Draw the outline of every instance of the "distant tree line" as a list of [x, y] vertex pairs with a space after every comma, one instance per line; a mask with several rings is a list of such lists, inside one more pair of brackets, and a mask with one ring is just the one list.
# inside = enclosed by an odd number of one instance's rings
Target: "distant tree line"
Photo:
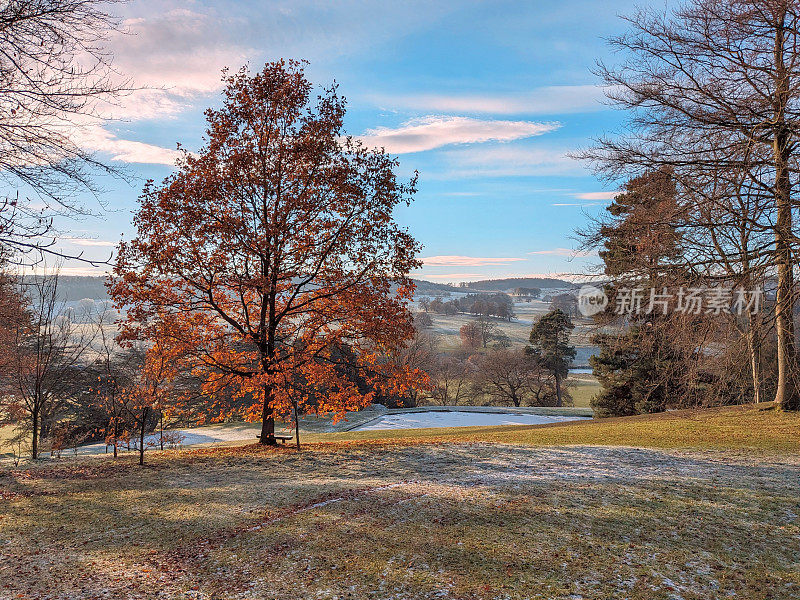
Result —
[[504, 291], [519, 287], [554, 288], [564, 288], [571, 287], [571, 284], [563, 280], [552, 278], [529, 278], [507, 278], [484, 280], [465, 282], [461, 282], [458, 287], [476, 290], [483, 292]]
[[[64, 301], [71, 302], [79, 301], [84, 299], [101, 300], [107, 300], [109, 299], [105, 276], [77, 276], [59, 275], [58, 282], [59, 295]], [[28, 294], [35, 295], [38, 290], [37, 284], [42, 278], [42, 276], [25, 276], [20, 278], [21, 285], [28, 290]]]
[[437, 314], [452, 315], [463, 313], [488, 317], [495, 317], [509, 321], [515, 318], [513, 299], [507, 293], [495, 293], [491, 294], [479, 293], [477, 294], [468, 294], [461, 297], [448, 300], [441, 296], [437, 296], [432, 299], [425, 296], [421, 297], [418, 301], [424, 312], [432, 312]]
[[541, 289], [537, 287], [517, 287], [514, 291], [514, 295], [528, 297], [534, 299], [539, 298], [541, 294]]

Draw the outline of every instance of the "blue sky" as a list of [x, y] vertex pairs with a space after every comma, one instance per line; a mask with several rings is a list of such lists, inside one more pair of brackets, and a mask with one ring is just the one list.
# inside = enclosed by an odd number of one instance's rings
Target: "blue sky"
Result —
[[[561, 2], [312, 2], [161, 2], [133, 0], [120, 8], [126, 31], [110, 40], [117, 69], [147, 89], [122, 99], [111, 124], [92, 125], [80, 134], [87, 147], [127, 168], [130, 181], [104, 179], [102, 199], [109, 208], [102, 217], [59, 223], [72, 237], [61, 246], [68, 252], [83, 251], [86, 257], [107, 258], [121, 235], [132, 236], [131, 215], [144, 180], [168, 175], [177, 141], [191, 150], [199, 146], [204, 127], [203, 109], [219, 101], [220, 69], [250, 63], [254, 68], [280, 57], [309, 60], [308, 78], [321, 85], [336, 80], [349, 103], [347, 131], [399, 155], [402, 175], [420, 171], [419, 193], [411, 207], [400, 210], [396, 216], [424, 245], [425, 266], [416, 276], [442, 282], [510, 276], [580, 273], [597, 258], [574, 255], [573, 231], [607, 203], [615, 186], [599, 182], [586, 167], [565, 156], [601, 134], [618, 128], [622, 116], [602, 103], [604, 94], [591, 70], [597, 59], [614, 60], [603, 38], [625, 30], [619, 15], [633, 12], [634, 2], [565, 1]], [[74, 263], [63, 265], [64, 273], [87, 272], [86, 267]], [[86, 205], [96, 209], [97, 200], [87, 196]]]

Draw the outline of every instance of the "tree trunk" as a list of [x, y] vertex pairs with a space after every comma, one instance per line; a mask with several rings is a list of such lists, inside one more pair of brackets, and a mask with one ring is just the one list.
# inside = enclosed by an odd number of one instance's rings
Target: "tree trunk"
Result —
[[300, 450], [300, 435], [299, 426], [298, 405], [296, 400], [293, 404], [295, 425], [296, 431], [296, 444], [297, 450]]
[[38, 453], [39, 443], [38, 445], [39, 435], [38, 427], [39, 421], [39, 411], [35, 409], [32, 413], [32, 437], [31, 456], [34, 460], [38, 459]]
[[775, 324], [777, 339], [777, 360], [778, 372], [775, 405], [782, 410], [800, 410], [800, 398], [796, 384], [796, 375], [793, 370], [797, 364], [794, 328], [794, 300], [793, 263], [789, 241], [791, 234], [791, 203], [788, 190], [789, 185], [787, 164], [778, 169], [779, 177], [776, 181], [777, 205], [778, 211], [775, 235], [777, 272], [777, 293], [775, 311]]
[[[778, 282], [776, 309], [777, 355], [778, 369], [777, 387], [775, 400], [776, 406], [782, 410], [795, 410], [800, 409], [800, 399], [796, 385], [794, 370], [796, 364], [796, 347], [794, 337], [793, 308], [794, 302], [792, 297], [793, 283], [791, 260], [788, 249], [779, 247], [786, 245], [784, 240], [779, 245]], [[779, 214], [779, 223], [783, 220]]]
[[277, 441], [275, 437], [275, 425], [272, 407], [271, 408], [272, 391], [271, 387], [265, 385], [262, 413], [262, 426], [260, 438], [260, 443], [266, 445], [276, 445]]
[[789, 95], [789, 78], [784, 59], [785, 29], [785, 10], [777, 15], [774, 54], [776, 66], [776, 81], [773, 134], [773, 157], [775, 169], [775, 203], [777, 213], [775, 231], [775, 261], [777, 268], [777, 294], [775, 312], [775, 325], [777, 337], [777, 351], [778, 377], [775, 404], [781, 410], [800, 410], [800, 402], [794, 370], [797, 364], [794, 334], [794, 299], [793, 262], [791, 246], [792, 226], [791, 184], [789, 171], [790, 155], [790, 138], [785, 113]]
[[141, 423], [140, 432], [139, 455], [139, 465], [144, 465], [144, 454], [145, 450], [144, 445], [145, 430], [147, 419], [149, 415], [149, 408], [145, 407], [142, 411]]
[[747, 332], [747, 341], [751, 364], [751, 372], [754, 395], [753, 400], [754, 403], [760, 403], [762, 399], [761, 396], [761, 372], [759, 347], [760, 333], [760, 325], [753, 316], [750, 320], [750, 325]]
[[555, 372], [555, 384], [557, 399], [557, 407], [561, 407], [563, 406], [561, 386], [561, 380], [559, 372]]
[[118, 421], [115, 417], [113, 431], [113, 457], [116, 458], [118, 457]]

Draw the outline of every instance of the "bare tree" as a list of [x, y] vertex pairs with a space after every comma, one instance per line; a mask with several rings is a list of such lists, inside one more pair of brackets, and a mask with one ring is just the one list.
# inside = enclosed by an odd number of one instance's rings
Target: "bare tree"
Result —
[[487, 347], [489, 342], [499, 337], [502, 331], [496, 323], [488, 317], [481, 314], [473, 321], [479, 332], [480, 340], [483, 348]]
[[[766, 288], [771, 261], [771, 234], [762, 224], [769, 221], [770, 204], [748, 178], [748, 169], [739, 169], [733, 172], [704, 168], [692, 178], [684, 177], [691, 185], [684, 187], [684, 192], [689, 198], [681, 226], [681, 244], [684, 251], [683, 261], [693, 272], [708, 280], [721, 279], [730, 285], [750, 290]], [[741, 315], [728, 315], [733, 328], [745, 342], [749, 360], [754, 402], [761, 402], [763, 385], [761, 348], [770, 332], [762, 311], [748, 312]]]
[[631, 112], [626, 136], [603, 139], [598, 147], [580, 155], [593, 161], [611, 179], [668, 167], [685, 190], [693, 189], [699, 173], [742, 175], [750, 191], [766, 203], [758, 216], [739, 213], [758, 232], [770, 234], [771, 244], [756, 255], [769, 257], [767, 274], [777, 280], [775, 311], [778, 374], [775, 401], [783, 409], [800, 409], [793, 313], [796, 302], [794, 275], [798, 239], [793, 221], [791, 195], [797, 184], [797, 144], [800, 134], [800, 4], [795, 0], [694, 0], [667, 15], [644, 9], [628, 19], [631, 31], [612, 40], [612, 46], [628, 58], [615, 68], [599, 66], [612, 100]]
[[60, 299], [58, 293], [58, 274], [50, 276], [34, 278], [32, 283], [31, 314], [30, 322], [19, 324], [14, 330], [14, 342], [10, 350], [13, 354], [15, 362], [14, 369], [16, 384], [15, 396], [26, 412], [30, 433], [32, 458], [38, 458], [40, 441], [49, 434], [58, 416], [67, 404], [86, 383], [84, 379], [87, 372], [85, 360], [87, 351], [91, 344], [91, 335], [74, 326], [74, 316]]
[[143, 351], [138, 347], [124, 348], [118, 343], [116, 325], [117, 312], [105, 302], [100, 310], [95, 314], [92, 326], [94, 330], [92, 350], [96, 357], [92, 363], [91, 376], [91, 401], [106, 419], [103, 424], [105, 444], [113, 446], [113, 456], [117, 458], [120, 438], [126, 427], [126, 418], [130, 410], [130, 395], [127, 390], [135, 380], [137, 373], [143, 366]]
[[[388, 358], [396, 367], [413, 371], [418, 371], [430, 373], [434, 370], [437, 359], [439, 340], [438, 336], [418, 329], [414, 335], [406, 344], [401, 351]], [[417, 406], [421, 401], [430, 398], [431, 391], [428, 386], [410, 386], [406, 392], [407, 397], [401, 400], [402, 406], [409, 407]]]
[[418, 302], [420, 306], [426, 314], [430, 309], [431, 299], [425, 295], [418, 300]]
[[431, 378], [432, 388], [430, 395], [432, 401], [441, 405], [458, 405], [472, 395], [471, 387], [472, 379], [475, 374], [475, 364], [460, 356], [448, 355], [439, 355], [435, 360], [429, 372]]
[[106, 11], [111, 3], [98, 0], [9, 0], [0, 6], [0, 122], [0, 175], [12, 188], [22, 184], [32, 189], [38, 198], [36, 203], [18, 197], [17, 193], [9, 193], [0, 202], [0, 248], [14, 252], [16, 261], [26, 256], [40, 261], [45, 253], [56, 254], [52, 217], [58, 214], [83, 215], [91, 211], [73, 199], [75, 190], [95, 190], [92, 174], [98, 170], [108, 172], [112, 169], [87, 152], [75, 134], [77, 129], [99, 122], [101, 115], [100, 104], [110, 102], [128, 86], [113, 72], [110, 55], [105, 47], [109, 31], [117, 28], [117, 20]]
[[568, 404], [571, 400], [565, 389], [561, 398], [556, 394], [555, 381], [551, 373], [540, 365], [521, 349], [504, 349], [492, 350], [478, 359], [475, 377], [475, 391], [488, 396], [498, 402], [518, 407], [527, 405], [542, 406], [561, 406], [563, 402]]

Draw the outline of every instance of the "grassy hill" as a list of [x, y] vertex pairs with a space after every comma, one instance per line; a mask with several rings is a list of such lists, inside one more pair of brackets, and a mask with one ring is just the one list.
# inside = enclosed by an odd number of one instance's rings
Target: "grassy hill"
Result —
[[415, 297], [428, 296], [435, 296], [438, 294], [448, 294], [456, 292], [463, 292], [464, 290], [449, 284], [445, 284], [423, 280], [413, 279], [416, 287], [415, 292]]

